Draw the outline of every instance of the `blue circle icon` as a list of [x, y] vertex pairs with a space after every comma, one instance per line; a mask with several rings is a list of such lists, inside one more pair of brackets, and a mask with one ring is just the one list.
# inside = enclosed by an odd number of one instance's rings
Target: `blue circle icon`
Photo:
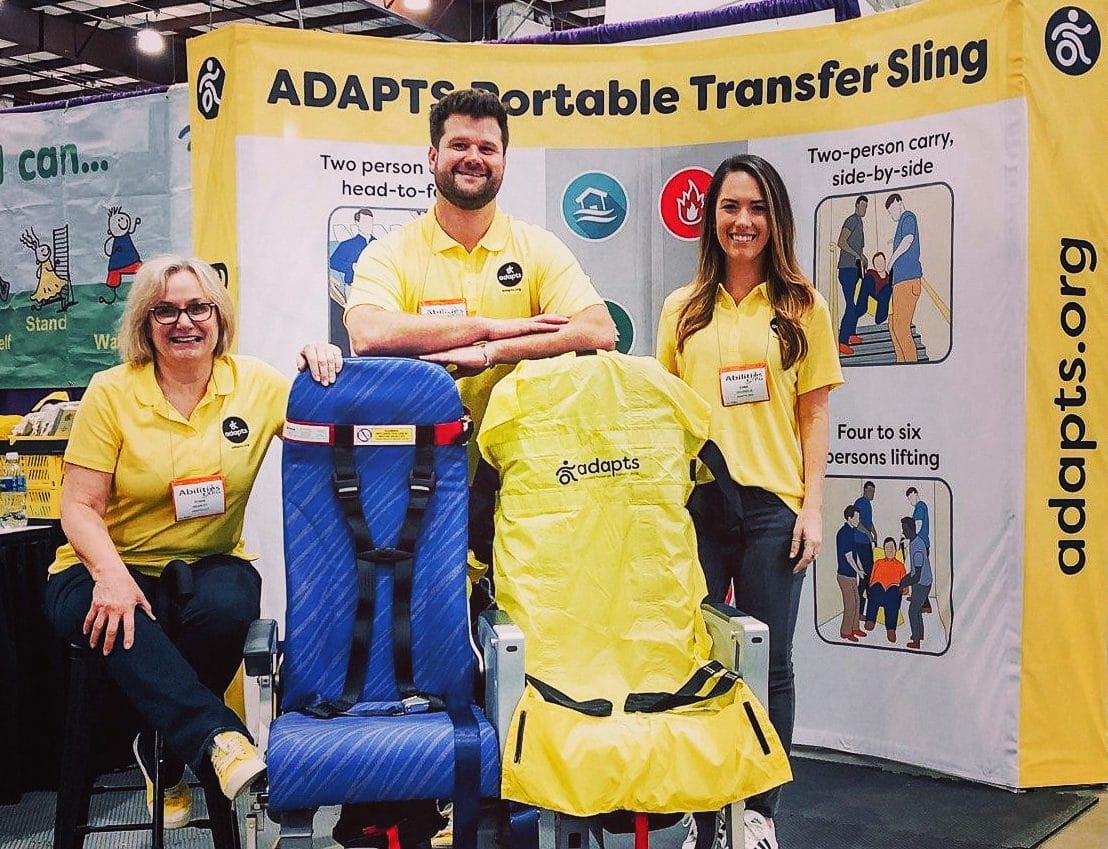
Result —
[[570, 182], [563, 193], [562, 210], [565, 222], [572, 231], [583, 239], [597, 241], [609, 238], [619, 231], [626, 219], [628, 203], [626, 194], [622, 186], [614, 177], [602, 172], [588, 172], [580, 175]]

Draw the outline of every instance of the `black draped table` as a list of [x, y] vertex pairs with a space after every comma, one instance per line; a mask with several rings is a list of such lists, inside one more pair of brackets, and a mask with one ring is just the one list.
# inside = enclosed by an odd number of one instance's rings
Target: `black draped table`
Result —
[[43, 609], [47, 569], [64, 537], [57, 521], [31, 525], [24, 529], [0, 529], [0, 804], [16, 802], [23, 791], [56, 788], [64, 705], [64, 650], [47, 623]]

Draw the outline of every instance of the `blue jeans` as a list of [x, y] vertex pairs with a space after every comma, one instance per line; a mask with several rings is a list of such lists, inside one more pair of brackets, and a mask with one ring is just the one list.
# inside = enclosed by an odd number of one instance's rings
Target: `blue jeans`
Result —
[[838, 268], [838, 278], [844, 298], [844, 304], [842, 316], [840, 322], [838, 340], [840, 344], [848, 345], [850, 336], [855, 335], [857, 330], [857, 320], [860, 315], [858, 301], [855, 296], [856, 285], [862, 275], [859, 263], [857, 267]]
[[873, 586], [869, 588], [869, 601], [865, 611], [865, 619], [871, 622], [875, 622], [879, 610], [884, 610], [884, 621], [886, 630], [896, 631], [902, 599], [902, 590], [898, 584], [888, 588], [881, 586]]
[[912, 587], [908, 612], [912, 641], [921, 642], [924, 637], [924, 627], [922, 610], [928, 598], [931, 586], [918, 583]]
[[[871, 276], [863, 276], [861, 287], [858, 295], [855, 313], [856, 318], [867, 312], [869, 299], [874, 299], [876, 306], [874, 322], [878, 325], [882, 324], [887, 320], [892, 291], [892, 284], [887, 284], [879, 291], [875, 291], [875, 284]], [[857, 325], [855, 320], [855, 330]]]
[[[798, 616], [804, 573], [793, 573], [795, 561], [788, 558], [792, 532], [797, 516], [777, 495], [756, 487], [739, 486], [745, 517], [740, 526], [715, 482], [695, 487], [688, 506], [695, 526], [699, 555], [711, 601], [723, 602], [728, 586], [734, 585], [734, 606], [767, 624], [769, 628], [769, 694], [768, 715], [786, 751], [790, 751], [794, 724], [795, 700], [792, 643]], [[773, 817], [780, 795], [780, 788], [775, 789], [746, 800], [747, 807], [769, 817]], [[710, 830], [714, 828], [709, 819], [703, 826]]]
[[[175, 626], [172, 639], [163, 628], [163, 620], [153, 621], [140, 609], [136, 609], [134, 643], [129, 650], [122, 647], [122, 628], [113, 649], [105, 659], [105, 671], [135, 708], [146, 727], [161, 731], [169, 751], [195, 770], [205, 761], [213, 737], [222, 731], [233, 730], [248, 734], [243, 722], [222, 702], [222, 694], [233, 679], [241, 661], [246, 633], [251, 622], [259, 616], [261, 577], [248, 562], [228, 555], [204, 559], [192, 567], [193, 596], [173, 611]], [[94, 583], [87, 569], [78, 564], [49, 579], [45, 599], [46, 614], [59, 637], [72, 643], [88, 646], [88, 637], [82, 633], [82, 625], [90, 607]], [[128, 568], [144, 595], [154, 605], [159, 580]], [[167, 758], [166, 776], [174, 778], [180, 767]]]
[[867, 594], [871, 592], [869, 588], [869, 583], [873, 568], [873, 550], [867, 539], [867, 543], [856, 545], [855, 554], [858, 558], [863, 571], [863, 579], [859, 581], [858, 589], [859, 599], [859, 611], [864, 614], [867, 609]]

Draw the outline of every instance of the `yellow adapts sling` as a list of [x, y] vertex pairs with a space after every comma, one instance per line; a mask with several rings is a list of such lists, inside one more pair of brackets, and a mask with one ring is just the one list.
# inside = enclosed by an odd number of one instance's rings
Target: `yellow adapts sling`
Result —
[[[711, 643], [698, 605], [707, 593], [686, 504], [692, 485], [690, 466], [707, 437], [711, 409], [695, 392], [652, 359], [603, 353], [524, 362], [495, 387], [478, 440], [482, 455], [501, 475], [493, 559], [498, 603], [524, 631], [528, 683], [510, 727], [503, 765], [502, 794], [509, 799], [580, 816], [623, 810], [655, 813], [712, 810], [790, 780], [788, 760], [763, 710], [744, 682], [708, 664]], [[660, 695], [694, 692], [701, 698], [665, 698]]]

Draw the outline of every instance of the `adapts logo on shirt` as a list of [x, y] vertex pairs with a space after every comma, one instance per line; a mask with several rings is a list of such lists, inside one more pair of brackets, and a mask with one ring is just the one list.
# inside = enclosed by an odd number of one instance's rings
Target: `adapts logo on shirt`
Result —
[[249, 427], [243, 419], [236, 417], [230, 417], [223, 420], [222, 425], [222, 431], [224, 436], [230, 441], [237, 444], [244, 442], [249, 434]]
[[504, 288], [512, 288], [518, 285], [523, 279], [523, 271], [521, 265], [515, 262], [508, 262], [499, 267], [497, 271], [497, 280]]
[[578, 481], [582, 478], [601, 475], [608, 476], [614, 476], [638, 470], [641, 464], [637, 457], [626, 457], [615, 459], [601, 459], [597, 457], [590, 461], [573, 464], [568, 460], [563, 460], [562, 464], [555, 472], [558, 482], [563, 485]]

